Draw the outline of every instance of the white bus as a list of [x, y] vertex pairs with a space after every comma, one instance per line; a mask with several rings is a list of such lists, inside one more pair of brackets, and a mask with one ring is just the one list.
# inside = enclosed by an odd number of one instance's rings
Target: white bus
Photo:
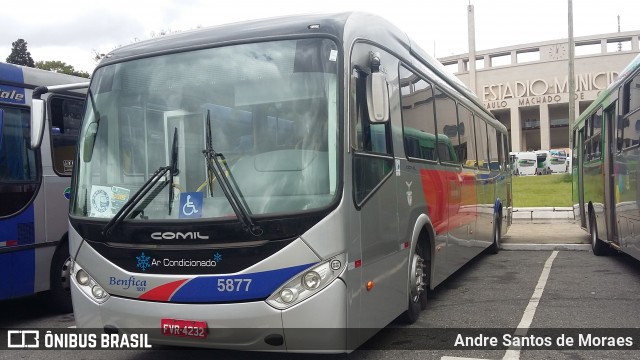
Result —
[[536, 153], [532, 152], [513, 152], [509, 154], [511, 154], [514, 158], [515, 171], [514, 174], [524, 176], [537, 174], [537, 163], [538, 159]]
[[568, 171], [567, 158], [566, 152], [563, 150], [539, 150], [535, 152], [538, 158], [538, 174], [543, 175], [555, 173], [564, 173]]
[[72, 294], [77, 327], [121, 331], [149, 329], [151, 342], [202, 347], [284, 351], [351, 351], [399, 316], [413, 323], [427, 304], [427, 288], [433, 288], [485, 249], [495, 253], [511, 221], [511, 181], [506, 162], [507, 129], [489, 113], [472, 93], [398, 29], [379, 17], [358, 13], [346, 13], [329, 16], [299, 16], [240, 23], [172, 35], [116, 49], [101, 62], [92, 76], [74, 176], [70, 214], [70, 247], [73, 257]]
[[75, 154], [76, 142], [80, 129], [84, 103], [83, 94], [68, 92], [60, 92], [48, 98], [47, 123], [41, 134], [42, 138], [40, 150], [33, 151], [30, 147], [30, 123], [32, 91], [36, 86], [83, 82], [89, 82], [87, 79], [4, 63], [0, 63], [0, 272], [4, 278], [0, 283], [0, 300], [12, 299], [50, 290], [50, 304], [57, 310], [68, 312], [72, 310], [69, 288], [67, 259], [69, 258], [67, 237], [70, 188], [70, 180]]

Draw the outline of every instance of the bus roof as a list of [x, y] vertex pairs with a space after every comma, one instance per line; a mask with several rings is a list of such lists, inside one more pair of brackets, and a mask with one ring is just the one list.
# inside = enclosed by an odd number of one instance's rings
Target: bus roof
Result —
[[51, 71], [0, 62], [0, 83], [32, 89], [38, 86], [47, 86], [67, 84], [72, 83], [87, 82], [89, 79], [55, 72]]
[[343, 13], [294, 15], [245, 21], [198, 29], [167, 35], [117, 48], [105, 56], [98, 67], [118, 62], [176, 52], [194, 50], [253, 41], [267, 41], [278, 38], [316, 35], [334, 37], [346, 47], [350, 46], [356, 39], [368, 39], [380, 44], [408, 59], [410, 54], [417, 58], [450, 86], [461, 94], [480, 111], [495, 122], [494, 124], [506, 133], [506, 127], [494, 118], [493, 114], [486, 109], [473, 92], [456, 77], [450, 73], [437, 61], [410, 39], [408, 35], [393, 24], [381, 17], [363, 12], [341, 12]]

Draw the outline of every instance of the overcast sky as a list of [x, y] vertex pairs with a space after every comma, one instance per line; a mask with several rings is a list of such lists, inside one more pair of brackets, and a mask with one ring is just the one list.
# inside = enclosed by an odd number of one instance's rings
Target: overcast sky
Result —
[[[83, 0], [7, 1], [0, 12], [0, 61], [5, 61], [11, 50], [11, 43], [22, 37], [26, 42], [34, 61], [61, 60], [80, 70], [92, 72], [96, 64], [92, 59], [94, 50], [105, 53], [119, 46], [150, 38], [162, 30], [180, 31], [250, 19], [302, 13], [326, 13], [357, 10], [381, 15], [394, 23], [431, 54], [440, 57], [468, 52], [467, 27], [467, 7], [469, 0], [408, 0], [398, 1], [322, 0], [318, 1], [290, 0], [111, 0], [104, 1]], [[470, 0], [475, 8], [476, 46], [477, 51], [518, 44], [567, 38], [568, 0]], [[573, 0], [574, 22], [574, 36], [579, 36], [617, 32], [617, 16], [621, 15], [621, 31], [640, 30], [640, 0]]]

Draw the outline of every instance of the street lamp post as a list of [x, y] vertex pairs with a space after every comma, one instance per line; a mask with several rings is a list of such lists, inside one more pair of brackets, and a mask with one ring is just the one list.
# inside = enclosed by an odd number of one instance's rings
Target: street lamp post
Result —
[[573, 32], [573, 21], [572, 0], [568, 0], [568, 41], [569, 55], [568, 64], [569, 76], [568, 74], [569, 96], [569, 148], [573, 149], [572, 129], [575, 119], [575, 79], [574, 68], [575, 52], [575, 48]]

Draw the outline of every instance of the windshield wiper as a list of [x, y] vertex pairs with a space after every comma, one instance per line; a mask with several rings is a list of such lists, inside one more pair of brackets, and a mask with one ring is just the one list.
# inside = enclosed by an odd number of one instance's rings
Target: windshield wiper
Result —
[[[213, 180], [210, 174], [214, 174], [218, 180], [225, 196], [228, 200], [232, 208], [241, 224], [243, 229], [254, 236], [258, 236], [262, 235], [263, 231], [261, 227], [253, 223], [246, 206], [231, 185], [219, 160], [218, 156], [225, 160], [223, 154], [218, 153], [214, 150], [212, 145], [211, 126], [210, 112], [208, 109], [206, 121], [206, 148], [202, 151], [207, 162], [207, 170], [209, 181], [210, 194], [213, 195]], [[233, 180], [232, 174], [225, 161], [228, 172], [229, 176]], [[237, 190], [242, 196], [238, 187]]]
[[[169, 166], [165, 166], [157, 169], [133, 196], [130, 197], [128, 201], [124, 203], [122, 207], [113, 217], [102, 230], [102, 235], [106, 237], [110, 235], [114, 227], [118, 225], [132, 212], [134, 208], [145, 196], [163, 177], [172, 168]], [[166, 186], [170, 180], [166, 180], [162, 187]]]
[[169, 214], [170, 214], [174, 196], [172, 186], [173, 188], [173, 176], [178, 173], [177, 164], [177, 154], [178, 150], [177, 145], [177, 128], [175, 128], [172, 143], [171, 162], [169, 166], [165, 166], [158, 168], [128, 200], [124, 203], [122, 207], [105, 226], [102, 231], [103, 236], [108, 237], [116, 226], [120, 224], [134, 209], [136, 206], [159, 181], [168, 173], [170, 173], [169, 177], [153, 195], [154, 198], [162, 188], [169, 184]]
[[178, 132], [177, 128], [178, 127], [174, 128], [174, 132], [172, 144], [171, 158], [169, 168], [170, 168], [169, 193], [169, 207], [168, 214], [171, 215], [172, 205], [173, 205], [174, 197], [173, 185], [174, 175], [177, 175], [179, 171], [177, 166], [178, 156], [178, 141], [177, 136]]

